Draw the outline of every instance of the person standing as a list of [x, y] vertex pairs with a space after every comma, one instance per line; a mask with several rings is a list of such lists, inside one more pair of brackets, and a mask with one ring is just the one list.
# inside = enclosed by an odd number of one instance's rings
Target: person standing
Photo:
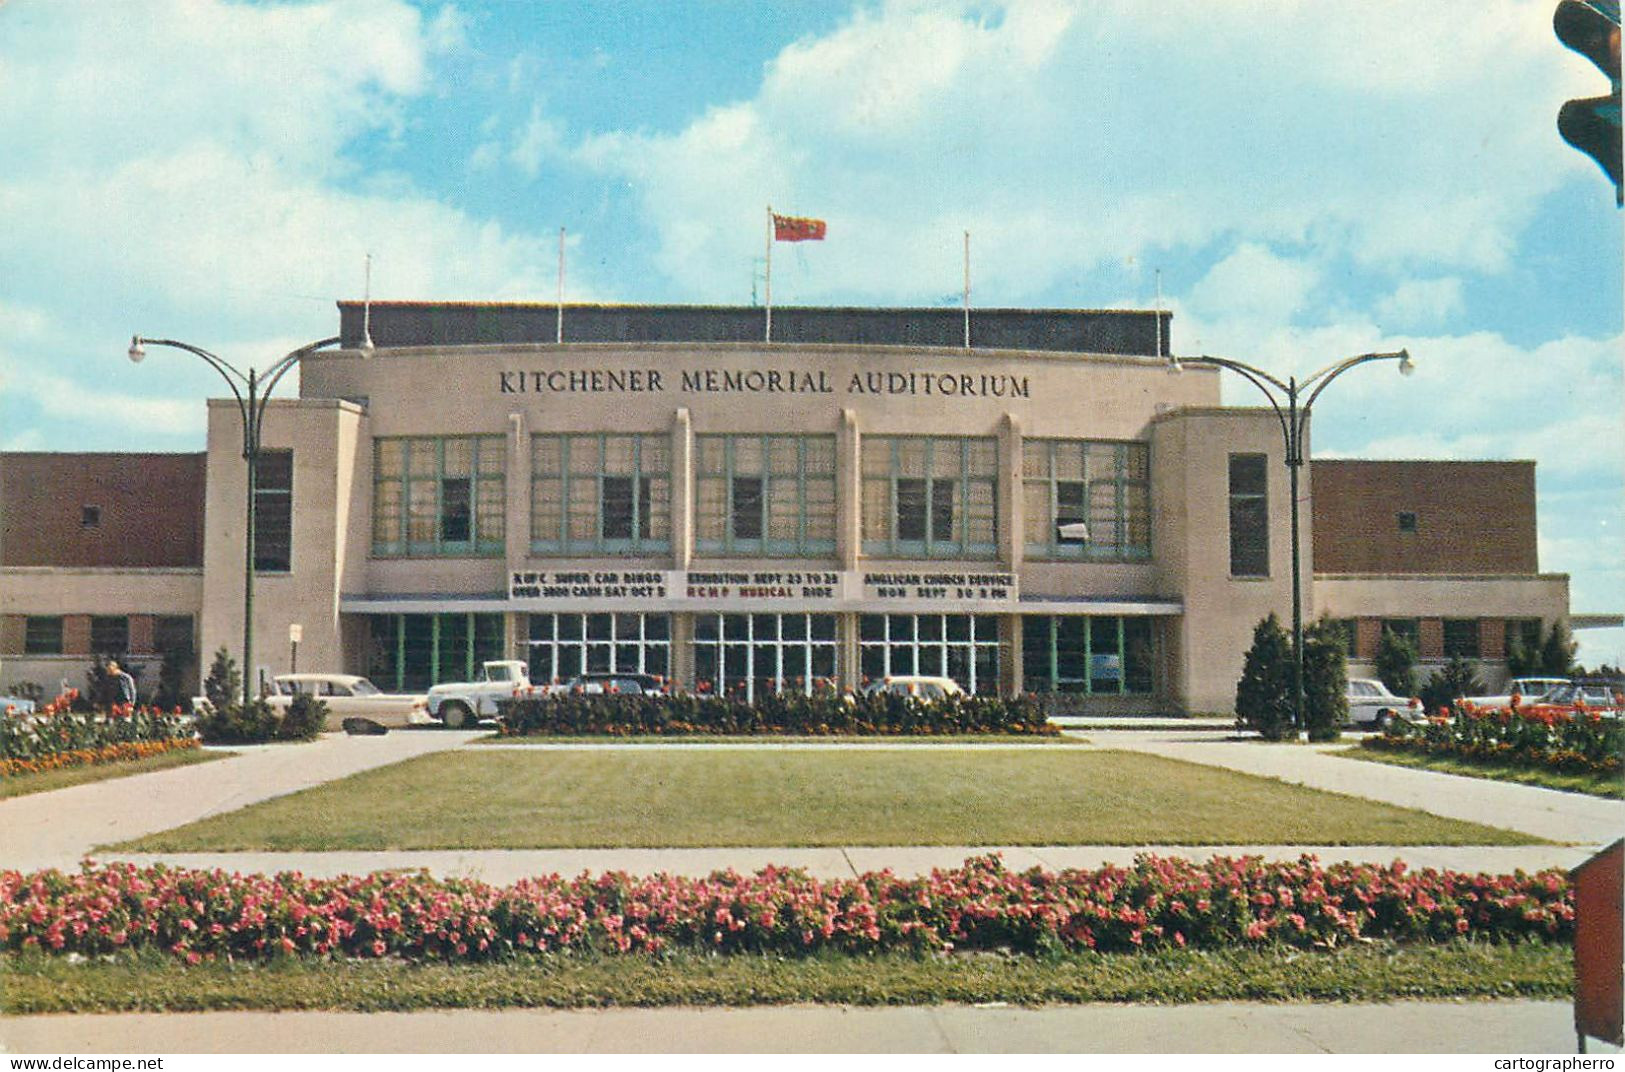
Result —
[[114, 702], [120, 705], [134, 705], [136, 701], [136, 686], [133, 677], [123, 669], [116, 660], [110, 660], [107, 665], [107, 672], [109, 679], [113, 686]]

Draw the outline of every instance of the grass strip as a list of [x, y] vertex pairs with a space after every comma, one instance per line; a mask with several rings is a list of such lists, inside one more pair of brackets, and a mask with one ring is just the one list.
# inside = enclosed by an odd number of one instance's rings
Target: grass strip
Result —
[[1455, 756], [1431, 755], [1356, 747], [1335, 753], [1348, 758], [1481, 779], [1503, 781], [1538, 787], [1615, 799], [1625, 798], [1625, 782], [1615, 776], [1561, 772]]
[[112, 763], [67, 767], [36, 773], [0, 777], [0, 799], [8, 798], [197, 764], [227, 757], [233, 753], [195, 749], [180, 749], [142, 758]]
[[1227, 770], [1137, 753], [1062, 748], [1021, 750], [747, 751], [599, 749], [575, 751], [470, 749], [424, 756], [124, 843], [119, 852], [300, 851], [661, 847], [1110, 844], [1115, 845], [1500, 845], [1541, 843], [1527, 835]]
[[440, 1008], [573, 1008], [681, 1005], [724, 1006], [830, 1003], [874, 1006], [1002, 1001], [1025, 1005], [1086, 1002], [1183, 1003], [1207, 1001], [1362, 1002], [1407, 999], [1563, 999], [1572, 992], [1572, 952], [1567, 946], [1540, 943], [1498, 944], [1461, 942], [1434, 946], [1363, 945], [1329, 953], [1277, 950], [1168, 951], [1151, 954], [1083, 954], [1044, 958], [990, 955], [776, 958], [755, 956], [553, 957], [485, 965], [412, 965], [396, 962], [319, 962], [292, 960], [271, 965], [213, 963], [187, 967], [159, 954], [75, 963], [43, 956], [0, 956], [0, 1011], [15, 1014], [151, 1011], [262, 1010], [397, 1011]]

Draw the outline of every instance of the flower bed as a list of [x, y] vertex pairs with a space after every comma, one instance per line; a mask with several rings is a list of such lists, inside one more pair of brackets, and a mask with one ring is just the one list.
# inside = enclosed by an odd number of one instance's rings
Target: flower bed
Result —
[[0, 872], [0, 948], [98, 956], [122, 949], [160, 949], [193, 964], [205, 959], [264, 960], [289, 956], [391, 958], [413, 961], [486, 961], [557, 952], [648, 954], [679, 950], [786, 955], [991, 950], [1023, 953], [1275, 946], [1329, 948], [1364, 939], [1435, 943], [1460, 937], [1565, 942], [1572, 940], [1574, 911], [1563, 871], [1498, 876], [1347, 864], [1322, 867], [1311, 857], [1273, 865], [1254, 857], [1203, 862], [1143, 856], [1130, 868], [1011, 873], [992, 855], [914, 880], [875, 871], [852, 879], [821, 881], [798, 871], [769, 868], [749, 877], [722, 871], [704, 879], [614, 874], [535, 878], [504, 887], [404, 872], [316, 880], [292, 872], [271, 876], [119, 865], [85, 868], [80, 874]]
[[119, 742], [98, 747], [56, 752], [30, 759], [0, 759], [0, 776], [8, 777], [73, 767], [110, 764], [142, 759], [174, 751], [199, 749], [201, 744], [196, 738], [173, 738], [159, 740]]
[[929, 703], [899, 695], [860, 696], [825, 690], [810, 695], [783, 693], [762, 697], [751, 703], [739, 697], [683, 694], [668, 696], [617, 694], [522, 695], [498, 703], [500, 732], [507, 736], [762, 735], [828, 736], [883, 735], [1057, 735], [1060, 729], [1049, 723], [1033, 697], [955, 696]]
[[117, 705], [106, 711], [75, 712], [70, 708], [78, 693], [70, 691], [35, 712], [23, 714], [8, 709], [0, 719], [0, 774], [8, 775], [139, 758], [172, 749], [197, 746], [195, 727], [178, 709], [172, 712], [144, 706]]
[[1625, 752], [1625, 725], [1618, 716], [1610, 717], [1596, 711], [1508, 708], [1483, 709], [1461, 706], [1419, 725], [1392, 722], [1383, 734], [1368, 736], [1361, 744], [1370, 749], [1452, 757], [1573, 773], [1618, 777], [1622, 770], [1622, 756]]

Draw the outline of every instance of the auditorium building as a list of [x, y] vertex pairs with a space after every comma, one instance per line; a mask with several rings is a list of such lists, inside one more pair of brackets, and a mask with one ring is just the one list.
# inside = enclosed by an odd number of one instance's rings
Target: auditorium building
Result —
[[[361, 673], [389, 691], [467, 678], [484, 658], [525, 658], [539, 682], [604, 670], [664, 674], [693, 689], [779, 690], [911, 674], [950, 675], [970, 691], [1040, 692], [1059, 710], [1104, 714], [1227, 712], [1254, 625], [1270, 611], [1291, 619], [1290, 508], [1281, 428], [1271, 409], [1221, 405], [1218, 372], [1193, 365], [1171, 375], [1165, 311], [976, 309], [968, 328], [957, 309], [775, 308], [768, 342], [762, 308], [343, 301], [338, 345], [303, 360], [298, 396], [268, 403], [257, 492], [255, 670], [275, 673], [297, 668]], [[210, 400], [204, 454], [0, 454], [0, 683], [80, 684], [91, 652], [126, 652], [152, 683], [162, 651], [241, 651], [246, 490], [240, 413], [233, 399]], [[1503, 677], [1506, 646], [1568, 617], [1568, 579], [1537, 568], [1534, 462], [1315, 460], [1302, 471], [1304, 613], [1344, 624], [1356, 673], [1368, 668], [1383, 627], [1413, 638], [1427, 667], [1456, 654], [1481, 661], [1488, 684]], [[146, 371], [190, 356], [155, 349]]]

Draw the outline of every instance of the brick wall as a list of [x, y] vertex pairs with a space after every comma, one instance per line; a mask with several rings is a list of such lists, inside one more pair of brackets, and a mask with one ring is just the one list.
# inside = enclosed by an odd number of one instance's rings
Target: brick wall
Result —
[[[1536, 537], [1535, 462], [1529, 461], [1494, 462], [1318, 460], [1312, 462], [1313, 564], [1316, 573], [1441, 574], [1532, 574], [1538, 572]], [[1402, 530], [1400, 514], [1414, 515], [1415, 531]]]
[[[6, 504], [0, 524], [0, 566], [111, 567], [193, 567], [201, 565], [205, 468], [204, 454], [86, 454], [17, 452], [0, 454], [0, 500]], [[86, 508], [94, 508], [95, 524], [87, 523]]]

